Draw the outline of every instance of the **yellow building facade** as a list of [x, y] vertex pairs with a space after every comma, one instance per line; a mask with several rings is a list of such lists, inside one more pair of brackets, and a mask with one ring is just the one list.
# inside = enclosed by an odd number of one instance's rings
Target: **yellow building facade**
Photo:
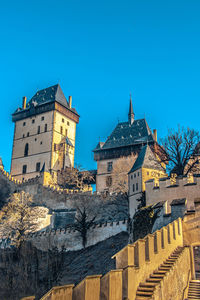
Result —
[[[159, 178], [167, 177], [168, 176], [165, 171], [165, 170], [161, 165], [154, 154], [149, 145], [145, 145], [141, 150], [132, 168], [129, 173], [129, 197], [130, 213], [131, 217], [134, 215], [138, 207], [139, 201], [141, 197], [143, 192], [145, 192], [145, 182], [151, 179], [155, 179], [155, 188], [156, 186], [156, 182], [159, 182]], [[157, 200], [160, 201], [160, 199]]]
[[26, 97], [23, 98], [22, 108], [17, 109], [12, 116], [13, 122], [15, 122], [11, 167], [11, 174], [15, 179], [22, 180], [33, 178], [39, 175], [41, 171], [48, 171], [53, 173], [66, 167], [73, 167], [74, 165], [75, 142], [76, 134], [76, 125], [79, 121], [79, 116], [75, 109], [72, 106], [72, 99], [71, 95], [67, 101], [59, 85], [56, 85], [39, 91], [34, 95], [28, 103], [26, 103]]

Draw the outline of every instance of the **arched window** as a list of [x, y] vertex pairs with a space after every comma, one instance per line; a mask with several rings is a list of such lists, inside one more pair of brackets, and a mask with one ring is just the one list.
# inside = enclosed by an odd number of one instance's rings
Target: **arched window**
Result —
[[24, 152], [24, 156], [28, 156], [29, 146], [28, 142], [25, 146]]

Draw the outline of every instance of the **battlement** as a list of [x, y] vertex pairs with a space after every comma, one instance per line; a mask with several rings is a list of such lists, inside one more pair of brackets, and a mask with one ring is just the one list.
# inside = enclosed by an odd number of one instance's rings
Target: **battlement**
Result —
[[[148, 279], [149, 277], [164, 261], [169, 260], [169, 265], [173, 263], [173, 268], [169, 266], [169, 270], [167, 276], [163, 275], [163, 284], [158, 284], [158, 285], [153, 292], [155, 300], [168, 299], [181, 299], [180, 293], [187, 285], [189, 272], [191, 267], [190, 262], [190, 252], [188, 247], [183, 247], [182, 221], [179, 219], [152, 234], [147, 235], [146, 237], [126, 246], [113, 257], [116, 261], [116, 270], [112, 270], [103, 276], [101, 275], [96, 275], [88, 276], [75, 286], [71, 285], [62, 286], [53, 288], [40, 299], [42, 300], [46, 300], [50, 298], [55, 299], [59, 299], [65, 295], [65, 299], [72, 300], [88, 300], [92, 299], [99, 300], [105, 300], [103, 299], [114, 300], [129, 299], [131, 300], [136, 299], [137, 289], [141, 283]], [[163, 289], [169, 290], [163, 294]], [[159, 296], [165, 294], [165, 298]], [[167, 258], [171, 256], [171, 261]], [[178, 272], [179, 268], [182, 272]], [[179, 294], [172, 294], [172, 292]], [[175, 254], [179, 252], [181, 254]]]
[[186, 206], [187, 210], [195, 210], [195, 203], [199, 197], [200, 185], [200, 174], [193, 174], [195, 175], [190, 174], [187, 176], [178, 176], [178, 177], [174, 174], [171, 175], [173, 176], [164, 178], [160, 178], [159, 181], [153, 179], [145, 182], [146, 192], [146, 204], [149, 205], [155, 203], [159, 201], [167, 202], [167, 208], [170, 212], [170, 205], [173, 200], [186, 198]]
[[[46, 251], [51, 248], [57, 247], [59, 251], [64, 247], [66, 251], [70, 251], [79, 250], [83, 248], [82, 239], [79, 232], [75, 228], [72, 224], [65, 228], [53, 229], [48, 229], [44, 231], [40, 231], [29, 234], [27, 238], [39, 249]], [[111, 237], [123, 231], [126, 232], [127, 228], [127, 219], [111, 222], [97, 222], [88, 230], [87, 235], [87, 247], [94, 245], [99, 242]]]

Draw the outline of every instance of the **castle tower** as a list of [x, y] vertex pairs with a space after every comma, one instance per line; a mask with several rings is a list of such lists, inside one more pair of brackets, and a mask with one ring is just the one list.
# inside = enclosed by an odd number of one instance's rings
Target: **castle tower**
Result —
[[79, 121], [79, 116], [75, 109], [72, 106], [72, 97], [69, 95], [69, 101], [67, 101], [59, 85], [58, 84], [37, 92], [27, 104], [26, 101], [26, 97], [23, 97], [22, 108], [18, 108], [12, 115], [12, 121], [15, 122], [11, 167], [11, 175], [16, 179], [20, 180], [32, 178], [38, 176], [41, 170], [45, 171], [54, 172], [62, 169], [66, 166], [74, 166], [75, 139], [76, 133], [76, 125]]

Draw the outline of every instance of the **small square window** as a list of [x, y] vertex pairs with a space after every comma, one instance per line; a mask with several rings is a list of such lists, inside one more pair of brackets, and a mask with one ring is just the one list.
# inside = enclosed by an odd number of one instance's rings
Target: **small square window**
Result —
[[131, 175], [131, 179], [133, 179], [133, 175]]
[[23, 139], [25, 136], [25, 134], [23, 134]]
[[45, 124], [45, 128], [44, 131], [47, 132], [47, 124]]
[[27, 132], [27, 137], [29, 137], [29, 132]]
[[62, 122], [64, 123], [64, 118], [62, 118]]
[[40, 145], [42, 145], [42, 141], [41, 140]]
[[34, 120], [33, 118], [32, 123], [35, 123], [35, 119]]
[[37, 141], [37, 138], [35, 138], [35, 141]]
[[42, 116], [41, 119], [42, 122], [44, 120], [44, 116]]
[[70, 124], [68, 120], [67, 124], [69, 127]]
[[26, 124], [26, 122], [23, 122], [23, 126], [27, 125]]
[[134, 174], [134, 178], [136, 178], [136, 174]]

